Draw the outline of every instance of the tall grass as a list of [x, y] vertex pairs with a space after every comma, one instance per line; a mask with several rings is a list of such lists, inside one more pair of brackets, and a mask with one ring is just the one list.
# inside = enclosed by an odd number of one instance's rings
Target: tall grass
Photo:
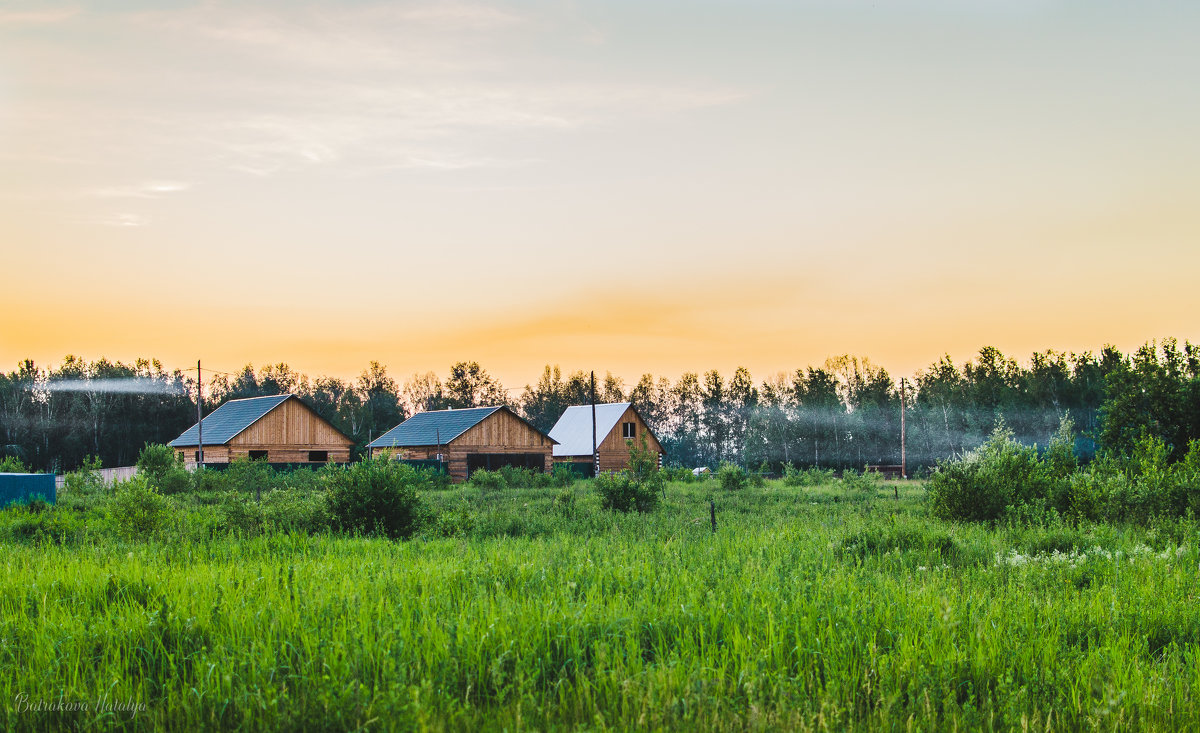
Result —
[[[1200, 726], [1200, 607], [1195, 603], [1196, 524], [1176, 521], [1147, 529], [1086, 524], [962, 526], [929, 518], [921, 487], [907, 484], [896, 501], [890, 486], [871, 494], [834, 485], [789, 487], [777, 481], [728, 493], [704, 484], [671, 484], [655, 513], [627, 515], [605, 511], [583, 481], [565, 503], [562, 489], [485, 490], [468, 485], [426, 494], [438, 513], [470, 517], [453, 537], [441, 536], [436, 524], [412, 541], [267, 530], [246, 538], [235, 532], [187, 532], [136, 539], [98, 531], [66, 544], [4, 540], [0, 603], [0, 722], [5, 730], [56, 730], [65, 728], [302, 730], [363, 729], [815, 729], [1185, 729]], [[144, 711], [20, 711], [17, 696], [29, 701], [136, 701]], [[711, 532], [708, 497], [716, 501], [719, 529]], [[205, 510], [184, 505], [180, 526]], [[0, 518], [10, 524], [23, 516], [18, 508]]]

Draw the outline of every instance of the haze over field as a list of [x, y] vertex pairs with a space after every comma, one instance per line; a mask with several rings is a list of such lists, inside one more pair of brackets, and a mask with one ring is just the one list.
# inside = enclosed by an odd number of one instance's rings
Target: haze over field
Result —
[[1093, 350], [1110, 341], [1125, 351], [1160, 335], [1200, 341], [1195, 274], [1200, 266], [1200, 101], [1199, 6], [1187, 3], [918, 2], [147, 3], [6, 3], [0, 11], [0, 230], [6, 277], [0, 296], [0, 367], [29, 356], [46, 365], [68, 353], [127, 360], [153, 354], [174, 368], [201, 357], [220, 370], [284, 360], [305, 373], [352, 376], [374, 358], [400, 376], [473, 358], [511, 386], [534, 381], [544, 363], [611, 370], [631, 383], [641, 374], [747, 366], [757, 377], [845, 352], [867, 354], [895, 374], [911, 373], [947, 351], [960, 362], [986, 343], [1018, 357], [1043, 348]]

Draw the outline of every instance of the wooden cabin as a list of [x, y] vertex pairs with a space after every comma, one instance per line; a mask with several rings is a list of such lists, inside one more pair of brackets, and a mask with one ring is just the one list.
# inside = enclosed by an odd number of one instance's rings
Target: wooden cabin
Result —
[[456, 482], [464, 481], [477, 469], [495, 470], [505, 466], [527, 467], [540, 471], [551, 471], [554, 440], [534, 427], [506, 406], [420, 412], [371, 442], [371, 456], [386, 455], [408, 460], [444, 460], [452, 480]]
[[[639, 447], [644, 437], [648, 450], [657, 455], [658, 465], [662, 465], [663, 449], [656, 436], [630, 402], [595, 405], [595, 433], [598, 458], [597, 469], [601, 472], [618, 471], [628, 468], [630, 453], [630, 443]], [[553, 450], [554, 461], [559, 462], [591, 465], [593, 458], [593, 409], [591, 405], [569, 406], [548, 434], [557, 442]]]
[[224, 403], [202, 420], [202, 437], [195, 424], [169, 444], [186, 463], [194, 465], [199, 459], [198, 438], [203, 438], [204, 464], [227, 463], [241, 457], [282, 464], [348, 462], [353, 441], [317, 414], [294, 395], [275, 395], [235, 400]]

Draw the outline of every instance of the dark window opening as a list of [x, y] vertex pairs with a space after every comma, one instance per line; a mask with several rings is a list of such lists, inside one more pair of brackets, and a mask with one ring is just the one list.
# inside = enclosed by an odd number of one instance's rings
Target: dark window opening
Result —
[[194, 461], [198, 463], [200, 459], [200, 454], [199, 450], [198, 450], [194, 452]]
[[622, 437], [625, 439], [636, 439], [636, 424], [633, 422], [624, 422], [622, 425]]
[[328, 462], [328, 451], [320, 450], [308, 451], [308, 462], [319, 462], [323, 463]]
[[268, 450], [249, 450], [249, 460], [268, 460]]

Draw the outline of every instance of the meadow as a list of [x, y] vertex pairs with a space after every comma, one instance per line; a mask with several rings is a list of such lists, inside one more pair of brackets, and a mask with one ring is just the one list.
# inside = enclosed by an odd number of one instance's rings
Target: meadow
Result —
[[[0, 727], [6, 730], [698, 730], [1171, 730], [1200, 728], [1200, 605], [1197, 601], [1198, 524], [1187, 518], [1134, 526], [1050, 518], [1004, 523], [953, 523], [932, 518], [924, 483], [829, 480], [812, 486], [773, 480], [731, 491], [715, 480], [668, 483], [659, 507], [648, 513], [605, 512], [590, 480], [563, 487], [491, 489], [470, 484], [422, 491], [429, 520], [406, 541], [311, 527], [303, 508], [318, 488], [275, 489], [262, 495], [196, 492], [166, 496], [170, 521], [142, 531], [103, 497], [65, 494], [57, 507], [10, 508], [0, 513]], [[716, 509], [717, 531], [710, 524], [709, 499]]]

